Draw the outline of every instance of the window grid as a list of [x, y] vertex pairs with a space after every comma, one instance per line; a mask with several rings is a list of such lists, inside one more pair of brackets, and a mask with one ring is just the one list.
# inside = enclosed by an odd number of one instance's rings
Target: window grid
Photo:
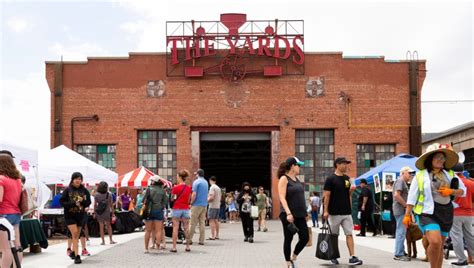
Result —
[[76, 152], [82, 155], [88, 159], [101, 165], [113, 171], [117, 170], [116, 169], [116, 145], [76, 145]]
[[143, 166], [155, 173], [171, 181], [173, 180], [177, 173], [176, 168], [176, 131], [138, 131], [138, 166]]
[[304, 180], [307, 185], [305, 190], [314, 191], [321, 191], [322, 187], [326, 178], [333, 173], [334, 149], [334, 130], [296, 130], [296, 146], [295, 151], [298, 158], [305, 162], [305, 166], [301, 168], [300, 174], [300, 178]]
[[359, 176], [370, 170], [372, 168], [381, 164], [395, 156], [395, 144], [357, 144], [356, 147], [357, 176]]

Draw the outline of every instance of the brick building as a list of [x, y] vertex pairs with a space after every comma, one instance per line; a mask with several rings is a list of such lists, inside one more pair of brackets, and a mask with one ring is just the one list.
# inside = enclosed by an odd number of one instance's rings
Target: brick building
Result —
[[90, 58], [85, 62], [46, 62], [46, 77], [51, 93], [51, 143], [53, 147], [64, 144], [93, 160], [122, 174], [142, 165], [171, 180], [182, 167], [193, 170], [201, 166], [206, 172], [206, 177], [213, 175], [218, 177], [218, 184], [231, 191], [244, 181], [250, 181], [254, 187], [262, 185], [271, 190], [274, 202], [278, 205], [276, 172], [280, 162], [294, 154], [306, 162], [302, 174], [308, 191], [321, 191], [325, 177], [333, 171], [333, 159], [337, 156], [345, 156], [353, 161], [348, 173], [352, 178], [399, 153], [419, 154], [421, 150], [420, 105], [420, 94], [425, 75], [425, 61], [385, 61], [383, 57], [344, 57], [341, 52], [327, 53], [306, 53], [304, 55], [304, 72], [297, 74], [281, 74], [277, 76], [253, 75], [233, 83], [219, 76], [205, 76], [197, 78], [169, 75], [167, 53], [131, 53], [125, 58]]

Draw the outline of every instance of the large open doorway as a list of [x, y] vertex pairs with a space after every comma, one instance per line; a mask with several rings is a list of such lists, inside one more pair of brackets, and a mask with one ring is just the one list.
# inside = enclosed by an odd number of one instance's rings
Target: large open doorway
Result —
[[222, 188], [225, 188], [227, 192], [240, 189], [242, 183], [248, 181], [254, 187], [262, 186], [269, 191], [271, 190], [271, 140], [270, 133], [201, 133], [200, 138], [200, 166], [205, 170], [206, 178], [212, 176], [216, 176], [218, 185]]

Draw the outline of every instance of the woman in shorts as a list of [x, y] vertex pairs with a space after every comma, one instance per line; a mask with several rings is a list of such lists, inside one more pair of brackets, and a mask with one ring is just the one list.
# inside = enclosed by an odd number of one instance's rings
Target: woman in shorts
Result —
[[82, 185], [83, 179], [83, 175], [79, 172], [74, 172], [71, 177], [71, 180], [69, 185], [64, 191], [60, 199], [60, 203], [64, 208], [64, 212], [65, 222], [72, 237], [72, 245], [73, 251], [72, 255], [74, 258], [74, 263], [78, 264], [82, 262], [80, 256], [79, 251], [79, 247], [78, 243], [80, 234], [84, 223], [85, 210], [91, 203], [89, 191]]
[[189, 176], [190, 172], [185, 169], [180, 171], [177, 177], [177, 184], [173, 187], [171, 192], [172, 196], [173, 205], [172, 209], [173, 233], [172, 237], [173, 241], [173, 248], [169, 251], [176, 253], [177, 251], [176, 246], [178, 234], [178, 230], [181, 223], [184, 225], [184, 231], [185, 235], [186, 247], [185, 251], [189, 252], [190, 251], [188, 234], [189, 235], [190, 203], [190, 198], [192, 191], [191, 186], [186, 185], [185, 181]]

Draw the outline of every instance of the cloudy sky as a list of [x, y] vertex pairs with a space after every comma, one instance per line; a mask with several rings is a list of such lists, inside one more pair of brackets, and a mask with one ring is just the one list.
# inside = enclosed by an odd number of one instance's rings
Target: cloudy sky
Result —
[[305, 51], [342, 51], [345, 56], [384, 56], [389, 60], [405, 60], [407, 51], [418, 51], [419, 58], [427, 60], [427, 74], [422, 95], [422, 132], [438, 132], [474, 120], [474, 98], [472, 77], [473, 69], [473, 4], [469, 1], [425, 2], [369, 2], [263, 1], [248, 0], [233, 1], [190, 1], [6, 1], [0, 0], [1, 37], [0, 96], [0, 141], [8, 141], [43, 150], [49, 148], [50, 122], [50, 95], [45, 78], [45, 60], [60, 60], [62, 54], [64, 60], [86, 60], [86, 56], [127, 56], [128, 52], [148, 52], [165, 51], [165, 21], [170, 20], [218, 20], [221, 13], [246, 13], [249, 19], [305, 19]]

